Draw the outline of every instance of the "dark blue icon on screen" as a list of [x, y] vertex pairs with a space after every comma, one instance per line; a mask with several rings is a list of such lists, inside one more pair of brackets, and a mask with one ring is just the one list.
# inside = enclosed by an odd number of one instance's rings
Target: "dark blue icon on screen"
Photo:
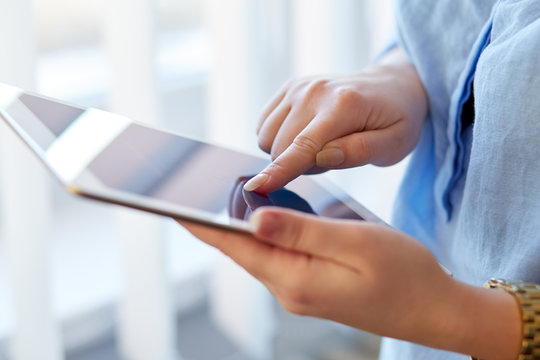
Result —
[[295, 193], [284, 188], [278, 190], [267, 194], [263, 194], [251, 191], [247, 191], [243, 189], [244, 185], [252, 176], [245, 176], [237, 179], [232, 189], [229, 204], [229, 213], [231, 217], [242, 219], [247, 219], [252, 212], [259, 207], [264, 206], [276, 206], [288, 208], [307, 213], [316, 214], [307, 201]]

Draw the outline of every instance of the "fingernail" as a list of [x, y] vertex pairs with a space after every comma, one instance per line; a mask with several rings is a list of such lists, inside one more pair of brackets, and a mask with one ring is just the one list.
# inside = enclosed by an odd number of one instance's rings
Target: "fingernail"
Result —
[[260, 187], [262, 185], [267, 181], [269, 177], [267, 174], [262, 173], [257, 175], [245, 183], [244, 188], [245, 191], [253, 191]]
[[342, 150], [338, 148], [330, 148], [323, 150], [316, 155], [316, 165], [323, 167], [335, 167], [341, 165], [345, 160], [345, 156]]

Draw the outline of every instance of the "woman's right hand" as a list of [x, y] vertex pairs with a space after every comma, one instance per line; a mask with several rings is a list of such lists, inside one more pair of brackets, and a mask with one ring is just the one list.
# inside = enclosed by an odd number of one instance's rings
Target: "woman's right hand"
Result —
[[416, 146], [428, 108], [426, 94], [414, 67], [400, 48], [391, 51], [380, 63], [357, 74], [331, 77], [313, 77], [290, 81], [277, 93], [264, 110], [257, 128], [259, 147], [272, 155], [272, 163], [246, 185], [244, 189], [264, 193], [279, 189], [301, 174], [359, 166], [369, 163], [382, 166], [392, 165], [403, 159]]

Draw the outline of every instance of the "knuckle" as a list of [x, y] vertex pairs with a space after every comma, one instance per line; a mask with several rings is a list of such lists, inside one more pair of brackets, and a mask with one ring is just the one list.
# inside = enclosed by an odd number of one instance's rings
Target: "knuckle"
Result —
[[289, 239], [291, 249], [302, 249], [302, 244], [305, 234], [305, 227], [303, 222], [299, 221], [298, 222], [294, 222], [288, 226], [285, 230], [286, 231], [286, 235]]
[[[305, 250], [306, 244], [304, 244], [304, 239], [308, 238], [309, 234], [306, 234], [307, 230], [307, 227], [304, 222], [298, 215], [289, 214], [285, 215], [274, 215], [281, 218], [286, 221], [280, 221], [280, 226], [273, 233], [273, 241], [283, 247], [296, 251], [301, 251]], [[301, 285], [306, 279], [299, 279], [297, 278], [302, 277], [303, 271], [299, 271], [293, 275], [287, 274], [288, 275], [285, 280], [285, 283], [290, 285], [290, 287], [294, 287], [297, 285]], [[298, 261], [295, 266], [301, 267], [305, 266], [305, 262]]]
[[310, 87], [315, 90], [319, 90], [323, 88], [328, 84], [328, 80], [320, 78], [315, 78], [317, 79], [312, 79], [310, 83]]
[[307, 87], [310, 81], [306, 78], [292, 78], [287, 81], [284, 86], [285, 89], [292, 94], [298, 93]]
[[315, 140], [312, 136], [305, 134], [299, 134], [293, 141], [293, 146], [298, 150], [305, 153], [315, 155], [321, 148], [318, 141]]
[[281, 177], [286, 176], [288, 169], [289, 168], [285, 165], [281, 163], [283, 162], [279, 159], [275, 159], [275, 161], [274, 161], [269, 164], [267, 172], [269, 173], [276, 174]]
[[334, 106], [339, 109], [355, 107], [359, 106], [362, 103], [363, 99], [362, 95], [356, 90], [350, 87], [344, 86], [340, 86], [334, 90], [335, 102]]
[[328, 83], [328, 81], [324, 79], [311, 79], [313, 80], [309, 80], [305, 83], [307, 96], [308, 95], [313, 95], [321, 93], [326, 87]]

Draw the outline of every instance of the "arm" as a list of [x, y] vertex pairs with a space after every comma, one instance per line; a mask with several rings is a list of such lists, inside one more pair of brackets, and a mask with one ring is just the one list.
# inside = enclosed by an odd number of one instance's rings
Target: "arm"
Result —
[[218, 248], [266, 285], [286, 309], [297, 314], [326, 318], [381, 335], [409, 341], [432, 347], [473, 355], [482, 359], [516, 359], [520, 349], [521, 323], [519, 309], [513, 297], [505, 292], [471, 286], [460, 282], [446, 275], [430, 252], [416, 240], [385, 226], [356, 221], [336, 221], [276, 208], [259, 208], [250, 219], [253, 236], [241, 235], [197, 225], [183, 223], [193, 234], [209, 244]]
[[257, 128], [257, 133], [260, 147], [272, 155], [273, 162], [256, 177], [246, 185], [246, 189], [266, 193], [276, 190], [304, 172], [315, 172], [363, 165], [370, 163], [378, 165], [391, 165], [402, 159], [416, 146], [428, 108], [426, 94], [414, 67], [400, 48], [396, 48], [377, 64], [361, 72], [344, 76], [307, 78], [291, 81], [281, 89], [265, 108]]

